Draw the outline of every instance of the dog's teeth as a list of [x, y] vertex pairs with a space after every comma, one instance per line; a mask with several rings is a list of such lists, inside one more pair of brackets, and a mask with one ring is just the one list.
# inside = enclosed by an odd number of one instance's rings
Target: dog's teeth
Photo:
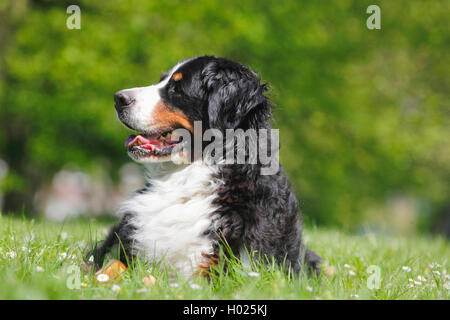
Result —
[[181, 135], [180, 134], [176, 132], [172, 132], [171, 135], [171, 140], [176, 141], [178, 141], [181, 137]]

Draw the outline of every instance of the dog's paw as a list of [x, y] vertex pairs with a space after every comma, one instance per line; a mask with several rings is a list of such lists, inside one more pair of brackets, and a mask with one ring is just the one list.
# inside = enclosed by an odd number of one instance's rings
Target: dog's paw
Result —
[[219, 259], [218, 254], [216, 253], [208, 254], [203, 252], [201, 253], [202, 257], [202, 263], [199, 264], [199, 269], [197, 272], [198, 275], [209, 277], [209, 274], [212, 268], [218, 265]]

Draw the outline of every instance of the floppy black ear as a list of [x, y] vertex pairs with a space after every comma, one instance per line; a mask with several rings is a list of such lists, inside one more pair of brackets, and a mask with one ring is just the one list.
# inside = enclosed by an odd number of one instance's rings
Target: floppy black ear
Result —
[[258, 122], [257, 118], [262, 115], [266, 118], [270, 117], [270, 104], [264, 93], [267, 89], [265, 85], [261, 83], [259, 78], [254, 72], [239, 64], [233, 65], [226, 65], [227, 61], [225, 61], [225, 65], [215, 62], [207, 66], [204, 71], [205, 79], [208, 95], [208, 115], [210, 128], [216, 128], [220, 130], [242, 128], [242, 129], [255, 128]]

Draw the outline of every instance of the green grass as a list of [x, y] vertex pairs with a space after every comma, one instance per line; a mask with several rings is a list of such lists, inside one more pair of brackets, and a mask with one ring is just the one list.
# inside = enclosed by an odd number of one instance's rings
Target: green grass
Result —
[[[95, 239], [102, 239], [108, 224], [94, 220], [77, 220], [61, 224], [0, 216], [0, 299], [449, 299], [449, 281], [448, 272], [450, 253], [450, 243], [443, 238], [417, 237], [406, 238], [372, 234], [352, 235], [335, 230], [321, 229], [305, 230], [305, 237], [309, 246], [326, 259], [328, 274], [319, 280], [302, 275], [290, 279], [276, 266], [253, 266], [252, 271], [231, 260], [229, 274], [219, 271], [212, 281], [197, 277], [184, 279], [171, 276], [168, 268], [151, 267], [140, 261], [126, 271], [115, 284], [120, 287], [119, 292], [112, 290], [112, 283], [103, 284], [96, 282], [94, 275], [81, 272], [79, 279], [82, 284], [79, 289], [69, 288], [76, 284], [77, 274], [85, 252]], [[378, 266], [381, 273], [380, 289], [370, 290], [367, 285], [370, 275], [366, 269], [372, 265]], [[142, 277], [153, 274], [157, 280], [154, 286], [144, 287]], [[427, 281], [417, 281], [418, 276], [424, 276]], [[403, 270], [403, 266], [409, 267], [411, 271]], [[416, 283], [410, 282], [410, 278], [415, 279]]]

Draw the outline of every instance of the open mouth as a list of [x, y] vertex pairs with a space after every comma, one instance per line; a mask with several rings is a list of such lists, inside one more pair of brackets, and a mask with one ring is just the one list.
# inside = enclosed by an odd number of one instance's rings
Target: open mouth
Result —
[[155, 134], [149, 135], [145, 134], [131, 135], [125, 140], [125, 145], [128, 149], [128, 153], [137, 159], [152, 157], [162, 157], [170, 155], [174, 150], [175, 147], [182, 142], [182, 136], [175, 134], [174, 130], [166, 130]]

